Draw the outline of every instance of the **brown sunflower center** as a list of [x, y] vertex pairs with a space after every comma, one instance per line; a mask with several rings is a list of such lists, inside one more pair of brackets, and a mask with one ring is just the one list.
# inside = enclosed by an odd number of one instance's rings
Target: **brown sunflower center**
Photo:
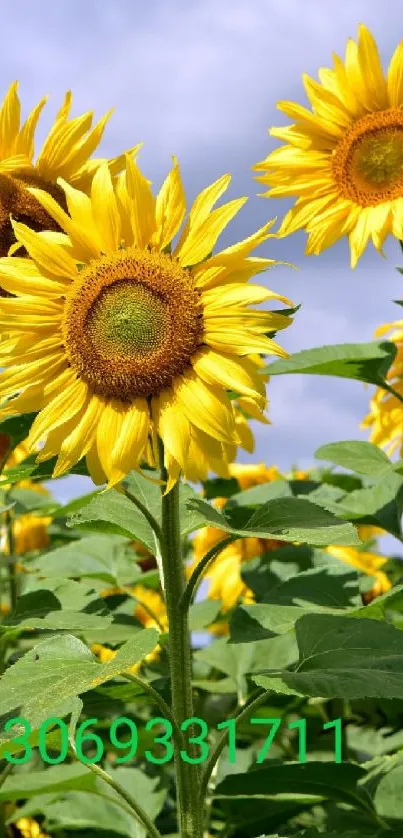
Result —
[[340, 141], [334, 153], [332, 164], [333, 175], [343, 195], [361, 206], [375, 206], [388, 200], [392, 200], [403, 195], [403, 110], [392, 108], [388, 110], [368, 114], [359, 119]]
[[192, 356], [203, 340], [203, 321], [199, 295], [190, 272], [181, 268], [169, 255], [131, 248], [93, 262], [80, 273], [66, 302], [63, 329], [67, 357], [78, 375], [90, 385], [96, 394], [131, 402], [136, 397], [156, 394], [171, 384], [174, 377], [180, 375], [190, 363]]

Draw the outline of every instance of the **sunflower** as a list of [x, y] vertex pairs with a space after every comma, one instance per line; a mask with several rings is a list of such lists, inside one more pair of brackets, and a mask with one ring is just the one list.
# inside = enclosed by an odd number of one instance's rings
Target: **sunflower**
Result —
[[[242, 566], [250, 560], [287, 546], [285, 541], [251, 537], [234, 541], [222, 550], [214, 561], [209, 566], [205, 576], [209, 581], [207, 598], [221, 600], [223, 615], [240, 602], [249, 603], [254, 601], [254, 595], [242, 578]], [[375, 581], [370, 591], [366, 592], [363, 598], [366, 603], [390, 589], [391, 583], [381, 567], [388, 561], [385, 557], [360, 549], [333, 545], [324, 549], [332, 556], [356, 568], [363, 574], [375, 577]], [[233, 464], [229, 465], [230, 476], [236, 477], [243, 491], [274, 480], [285, 479], [276, 466], [269, 466], [262, 463], [255, 465]], [[206, 527], [197, 532], [193, 540], [193, 551], [194, 559], [187, 569], [188, 577], [209, 550], [219, 544], [223, 539], [223, 532], [217, 528]], [[361, 526], [357, 528], [363, 544], [384, 532], [379, 527]], [[228, 633], [228, 624], [223, 620], [209, 628], [214, 632], [220, 634]], [[309, 472], [293, 470], [289, 479], [309, 479]], [[215, 498], [212, 505], [223, 510], [228, 502], [228, 498]]]
[[[89, 112], [71, 119], [69, 115], [72, 103], [72, 93], [68, 92], [38, 155], [34, 163], [34, 136], [39, 117], [48, 97], [44, 97], [33, 109], [22, 126], [20, 118], [21, 106], [18, 94], [18, 82], [14, 82], [9, 88], [0, 108], [0, 255], [6, 255], [15, 241], [10, 215], [15, 219], [26, 222], [35, 230], [59, 231], [59, 226], [55, 220], [27, 189], [27, 186], [36, 186], [49, 192], [62, 206], [66, 206], [64, 192], [57, 183], [57, 177], [62, 177], [70, 184], [83, 191], [89, 190], [93, 176], [103, 159], [89, 159], [101, 140], [106, 123], [111, 115], [111, 110], [92, 128], [93, 114]], [[116, 174], [124, 167], [124, 155], [108, 161], [111, 173]], [[138, 146], [130, 151], [137, 151]]]
[[58, 455], [53, 477], [61, 476], [84, 456], [95, 484], [115, 485], [156, 450], [157, 436], [163, 440], [170, 489], [181, 471], [194, 479], [216, 463], [233, 461], [239, 441], [229, 390], [248, 398], [261, 410], [265, 405], [265, 387], [251, 353], [287, 355], [269, 334], [289, 325], [291, 318], [275, 312], [249, 309], [249, 305], [275, 299], [290, 303], [285, 297], [246, 280], [275, 261], [249, 256], [252, 249], [270, 236], [271, 222], [242, 242], [211, 256], [218, 236], [247, 199], [239, 199], [211, 209], [230, 183], [229, 175], [221, 178], [197, 196], [178, 241], [171, 247], [187, 209], [177, 160], [156, 197], [130, 155], [126, 155], [126, 169], [114, 187], [107, 164], [101, 164], [93, 178], [90, 197], [59, 179], [71, 216], [65, 212], [49, 193], [33, 188], [29, 190], [66, 233], [54, 240], [13, 220], [13, 228], [17, 241], [26, 248], [30, 258], [8, 257], [0, 258], [0, 281], [15, 298], [0, 300], [0, 323], [10, 335], [0, 349], [0, 363], [5, 368], [0, 379], [0, 398], [10, 399], [1, 414], [38, 412], [26, 443], [31, 452], [42, 442], [38, 462]]
[[[151, 589], [139, 584], [130, 589], [112, 589], [102, 592], [105, 597], [120, 590], [125, 593], [129, 592], [136, 601], [136, 603], [133, 614], [145, 628], [155, 628], [159, 631], [168, 632], [168, 627], [167, 614], [164, 599], [159, 591]], [[91, 650], [98, 658], [103, 663], [107, 662], [115, 657], [116, 651], [100, 644], [93, 644]], [[151, 663], [159, 659], [161, 649], [158, 643], [153, 650], [145, 656], [143, 660], [133, 665], [128, 671], [132, 674], [137, 674], [144, 662]]]
[[19, 831], [23, 838], [49, 838], [48, 833], [43, 832], [39, 825], [37, 821], [30, 817], [23, 817], [15, 821], [15, 825]]
[[351, 547], [347, 547], [334, 545], [326, 548], [327, 553], [345, 563], [355, 568], [365, 575], [374, 577], [375, 581], [371, 589], [363, 594], [363, 599], [366, 604], [370, 602], [378, 596], [388, 591], [393, 586], [385, 573], [381, 569], [387, 562], [387, 558], [383, 556]]
[[[403, 403], [394, 395], [381, 388], [377, 388], [370, 402], [370, 410], [361, 424], [361, 428], [371, 428], [370, 438], [371, 442], [385, 449], [391, 454], [398, 449], [403, 456]], [[397, 353], [394, 361], [387, 374], [387, 382], [403, 397], [403, 320], [392, 323], [384, 324], [375, 331], [375, 336], [382, 336], [390, 332], [388, 340], [394, 342], [397, 348]]]
[[[49, 545], [49, 540], [48, 528], [52, 520], [51, 516], [45, 516], [32, 513], [26, 513], [14, 519], [12, 525], [13, 529], [14, 551], [15, 555], [21, 556], [30, 551], [43, 549]], [[25, 460], [28, 455], [27, 447], [25, 443], [20, 443], [12, 452], [7, 459], [4, 468], [12, 468]], [[51, 493], [42, 485], [36, 482], [28, 480], [23, 480], [18, 482], [17, 487], [23, 489], [28, 489], [51, 499]], [[0, 530], [2, 546], [3, 551], [8, 554], [8, 547], [6, 541], [5, 531]], [[8, 488], [7, 484], [3, 488]]]
[[360, 24], [357, 43], [350, 38], [347, 45], [345, 61], [334, 55], [334, 69], [319, 69], [320, 83], [304, 74], [303, 81], [311, 109], [289, 101], [278, 102], [278, 108], [294, 121], [289, 127], [272, 128], [269, 133], [286, 143], [253, 168], [263, 173], [257, 179], [271, 187], [266, 194], [271, 197], [297, 197], [296, 203], [284, 218], [279, 234], [284, 236], [302, 228], [309, 233], [306, 253], [316, 255], [345, 235], [349, 237], [352, 268], [356, 265], [370, 238], [377, 250], [381, 252], [386, 236], [391, 233], [400, 240], [403, 235], [403, 40], [395, 50], [385, 79], [375, 41], [366, 27]]

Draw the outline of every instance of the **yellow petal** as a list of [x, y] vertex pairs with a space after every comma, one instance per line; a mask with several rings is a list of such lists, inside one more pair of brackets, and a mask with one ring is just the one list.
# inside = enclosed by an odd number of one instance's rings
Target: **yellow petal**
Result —
[[191, 226], [187, 236], [179, 250], [174, 252], [180, 264], [184, 267], [198, 264], [212, 251], [219, 236], [228, 224], [246, 202], [248, 198], [241, 198], [229, 202], [213, 211], [199, 224]]
[[126, 160], [126, 176], [127, 190], [130, 200], [130, 208], [134, 242], [139, 248], [145, 248], [149, 243], [152, 236], [156, 229], [155, 208], [155, 200], [148, 182], [139, 169], [136, 162], [127, 155]]
[[15, 140], [19, 131], [20, 123], [20, 103], [18, 95], [18, 82], [14, 82], [10, 86], [4, 99], [0, 111], [0, 157], [6, 157], [12, 152]]
[[367, 105], [372, 110], [377, 108], [382, 109], [388, 107], [387, 87], [376, 43], [372, 35], [364, 25], [360, 23], [359, 27], [358, 48], [358, 59], [367, 92]]
[[206, 383], [215, 386], [220, 386], [230, 390], [260, 399], [265, 396], [265, 387], [262, 377], [258, 375], [256, 367], [249, 359], [234, 358], [227, 354], [214, 352], [210, 349], [202, 349], [192, 360], [193, 369]]
[[179, 405], [190, 422], [217, 440], [230, 443], [236, 442], [235, 426], [232, 407], [227, 395], [217, 387], [207, 386], [193, 371], [174, 381], [174, 391]]
[[137, 398], [131, 405], [127, 407], [123, 416], [119, 432], [113, 448], [111, 457], [112, 469], [109, 475], [109, 487], [125, 477], [131, 469], [135, 469], [139, 467], [148, 438], [149, 426], [149, 410], [146, 398]]
[[365, 249], [371, 234], [371, 206], [362, 208], [357, 222], [349, 237], [351, 253], [351, 267], [354, 268]]
[[190, 424], [175, 396], [171, 389], [161, 391], [157, 400], [156, 421], [159, 435], [164, 443], [164, 447], [168, 450], [180, 466], [183, 471], [185, 468], [190, 441]]
[[49, 278], [42, 275], [37, 266], [32, 260], [26, 258], [12, 257], [2, 257], [0, 260], [0, 284], [3, 289], [13, 294], [29, 296], [34, 296], [59, 297], [65, 293], [66, 289], [66, 282], [61, 279]]
[[33, 446], [45, 438], [48, 432], [53, 429], [73, 418], [78, 414], [86, 400], [88, 389], [88, 385], [80, 380], [75, 378], [70, 369], [70, 381], [42, 410], [35, 419], [30, 431], [28, 438], [28, 445]]
[[48, 96], [44, 96], [31, 112], [21, 129], [15, 145], [15, 151], [25, 155], [30, 162], [34, 154], [34, 136], [38, 120], [44, 106], [48, 100]]
[[171, 243], [180, 228], [186, 212], [186, 200], [177, 159], [174, 156], [174, 165], [159, 192], [157, 196], [155, 209], [156, 223], [157, 228], [152, 238], [152, 242], [157, 249], [162, 250]]
[[387, 77], [387, 81], [389, 102], [391, 107], [401, 107], [403, 104], [403, 39], [398, 45], [392, 57], [389, 67]]
[[52, 275], [58, 277], [65, 277], [73, 279], [77, 273], [76, 262], [60, 246], [47, 241], [37, 233], [33, 231], [26, 225], [12, 220], [13, 229], [18, 242], [24, 246], [32, 258], [46, 271]]
[[64, 436], [60, 449], [60, 453], [52, 476], [57, 477], [71, 468], [85, 456], [86, 456], [94, 444], [96, 437], [97, 428], [102, 410], [102, 405], [98, 398], [87, 392], [87, 397], [78, 417], [75, 416], [74, 427], [68, 436]]
[[99, 237], [102, 244], [102, 252], [107, 253], [115, 252], [119, 248], [121, 228], [116, 198], [113, 187], [111, 175], [107, 163], [100, 166], [93, 178], [91, 190], [91, 200], [94, 220], [99, 232]]

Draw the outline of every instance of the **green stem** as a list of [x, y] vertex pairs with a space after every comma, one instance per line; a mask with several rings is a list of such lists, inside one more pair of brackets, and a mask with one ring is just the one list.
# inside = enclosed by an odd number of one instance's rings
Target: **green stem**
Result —
[[198, 583], [207, 567], [217, 556], [223, 549], [236, 539], [236, 536], [231, 535], [212, 547], [197, 565], [190, 578], [180, 601], [180, 606], [183, 611], [187, 611], [190, 606], [191, 605], [195, 595]]
[[17, 577], [14, 557], [15, 549], [15, 543], [13, 529], [13, 518], [9, 511], [5, 511], [6, 528], [8, 552], [9, 553], [8, 557], [9, 587], [11, 606], [11, 610], [14, 611], [17, 604], [18, 593], [17, 586]]
[[151, 684], [138, 677], [127, 672], [123, 672], [121, 677], [123, 677], [129, 681], [142, 687], [144, 691], [150, 695], [163, 714], [163, 716], [169, 720], [177, 734], [181, 732], [177, 729], [175, 720], [168, 705]]
[[[179, 606], [185, 587], [185, 580], [180, 529], [179, 500], [180, 484], [178, 480], [175, 485], [168, 493], [162, 494], [162, 558], [163, 580], [169, 630], [169, 663], [170, 669], [172, 713], [178, 728], [188, 719], [193, 717], [192, 674], [192, 665], [188, 613]], [[175, 746], [175, 766], [178, 807], [178, 825], [181, 838], [202, 838], [203, 831], [202, 820], [203, 801], [199, 796], [199, 768], [197, 764], [189, 764], [181, 759], [180, 750], [176, 741]], [[160, 443], [160, 456], [162, 487], [163, 493], [168, 476], [164, 466], [163, 447]], [[198, 755], [198, 747], [189, 743], [188, 754], [190, 759], [196, 759]], [[187, 734], [193, 735], [194, 731], [189, 726]]]
[[390, 393], [398, 400], [403, 403], [403, 396], [390, 385], [385, 381], [380, 384], [381, 388]]
[[[215, 766], [224, 748], [228, 741], [228, 733], [226, 729], [220, 736], [211, 752], [209, 757], [205, 764], [200, 781], [200, 787], [199, 792], [201, 801], [203, 801], [207, 793], [209, 781]], [[251, 711], [261, 705], [270, 695], [270, 691], [264, 691], [252, 700], [239, 711], [235, 712], [230, 718], [235, 719], [238, 723], [248, 718]]]
[[159, 524], [151, 513], [145, 505], [134, 495], [126, 487], [122, 487], [125, 494], [135, 506], [139, 509], [146, 519], [154, 533], [159, 544], [161, 544], [162, 538], [162, 532], [161, 528]]

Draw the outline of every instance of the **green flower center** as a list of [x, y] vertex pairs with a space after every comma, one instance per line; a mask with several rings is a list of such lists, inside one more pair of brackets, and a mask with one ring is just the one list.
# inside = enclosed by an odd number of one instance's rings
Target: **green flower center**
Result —
[[353, 160], [361, 177], [370, 184], [378, 186], [384, 186], [393, 183], [401, 176], [403, 169], [403, 136], [402, 131], [379, 131], [377, 134], [363, 138], [356, 149], [353, 156]]
[[104, 290], [96, 302], [88, 317], [87, 326], [94, 348], [104, 355], [121, 355], [126, 357], [134, 352], [138, 355], [146, 355], [159, 349], [170, 334], [171, 329], [166, 306], [159, 296], [140, 284], [128, 280], [119, 282]]

